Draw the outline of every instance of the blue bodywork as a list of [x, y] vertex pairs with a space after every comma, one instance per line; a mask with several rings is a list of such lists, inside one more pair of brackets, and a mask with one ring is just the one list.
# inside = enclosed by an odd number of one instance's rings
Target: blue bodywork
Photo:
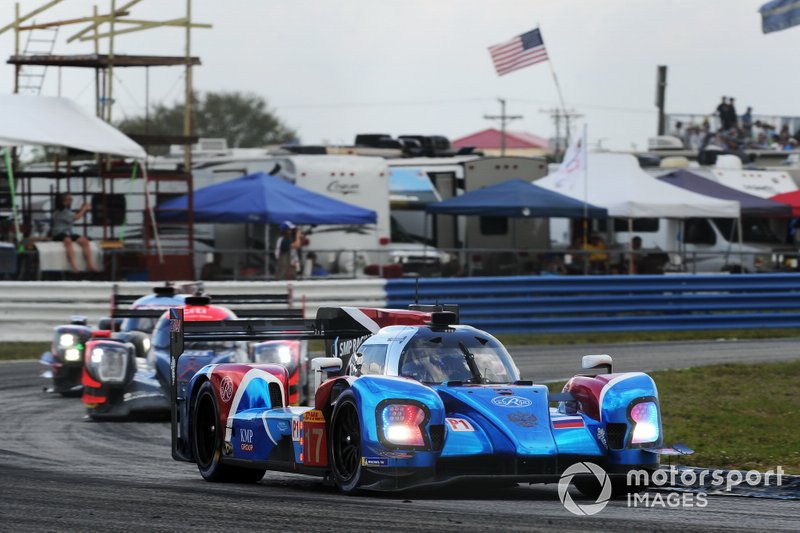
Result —
[[[263, 380], [247, 371], [245, 391], [230, 403], [230, 411], [226, 416], [223, 461], [271, 469], [325, 475], [331, 471], [331, 434], [339, 402], [346, 398], [357, 406], [360, 435], [362, 488], [391, 490], [485, 476], [523, 482], [554, 481], [569, 465], [588, 460], [612, 471], [633, 468], [656, 468], [659, 459], [654, 447], [662, 445], [660, 413], [649, 434], [655, 435], [651, 442], [630, 443], [635, 422], [630, 418], [631, 407], [642, 400], [657, 405], [658, 392], [650, 376], [639, 373], [604, 376], [598, 420], [577, 409], [574, 401], [550, 395], [546, 386], [521, 381], [513, 361], [499, 342], [487, 333], [467, 326], [439, 329], [411, 326], [389, 326], [365, 341], [345, 371], [350, 376], [337, 378], [314, 407], [287, 407], [273, 403], [268, 384], [278, 379], [263, 371]], [[193, 395], [207, 379], [217, 384], [232, 373], [224, 365], [210, 365], [198, 371], [187, 387], [178, 387], [181, 450], [189, 450], [189, 424]], [[414, 422], [402, 421], [400, 437], [389, 438], [393, 423], [388, 408], [394, 404], [417, 417]], [[628, 436], [621, 447], [609, 448], [608, 423]], [[414, 351], [419, 354], [432, 345], [437, 348], [423, 364], [412, 360]], [[419, 425], [419, 439], [397, 444], [409, 432], [413, 435]], [[444, 379], [434, 383], [426, 382], [425, 373]], [[440, 364], [450, 356], [455, 363], [447, 369]], [[318, 440], [324, 425], [325, 440]]]

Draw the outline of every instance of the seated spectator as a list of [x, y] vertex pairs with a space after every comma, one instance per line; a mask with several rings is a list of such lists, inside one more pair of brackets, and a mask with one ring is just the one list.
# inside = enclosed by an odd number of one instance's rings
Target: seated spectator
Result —
[[95, 272], [101, 272], [93, 263], [89, 242], [86, 237], [74, 233], [73, 228], [74, 221], [83, 217], [90, 208], [89, 204], [85, 202], [76, 213], [71, 210], [73, 198], [69, 192], [56, 196], [56, 208], [53, 215], [52, 226], [52, 239], [64, 243], [67, 259], [72, 273], [77, 273], [78, 269], [75, 260], [75, 253], [72, 245], [75, 241], [81, 248], [88, 270]]
[[590, 239], [585, 248], [590, 252], [588, 258], [590, 270], [590, 273], [607, 273], [609, 260], [608, 247], [604, 239], [597, 234], [593, 234]]
[[318, 262], [317, 257], [315, 252], [311, 251], [306, 256], [305, 270], [307, 274], [313, 277], [325, 277], [331, 274], [330, 272]]

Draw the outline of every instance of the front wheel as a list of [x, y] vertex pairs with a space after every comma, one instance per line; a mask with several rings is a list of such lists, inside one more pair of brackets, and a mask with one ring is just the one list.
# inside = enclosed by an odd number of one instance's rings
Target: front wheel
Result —
[[333, 480], [342, 492], [349, 494], [354, 493], [362, 482], [361, 454], [361, 432], [360, 419], [357, 406], [352, 393], [344, 393], [339, 399], [334, 409], [331, 423], [330, 446], [330, 463]]
[[219, 482], [256, 483], [263, 477], [266, 469], [237, 467], [225, 464], [221, 461], [224, 429], [219, 423], [219, 413], [214, 392], [213, 385], [209, 382], [205, 382], [200, 388], [194, 407], [192, 419], [193, 435], [192, 443], [194, 457], [201, 475], [206, 481]]

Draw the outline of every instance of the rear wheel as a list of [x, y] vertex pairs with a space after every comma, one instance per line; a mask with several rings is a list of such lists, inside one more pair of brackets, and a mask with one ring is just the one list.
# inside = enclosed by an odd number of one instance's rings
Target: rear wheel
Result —
[[330, 460], [333, 480], [343, 493], [354, 493], [362, 482], [361, 455], [361, 435], [360, 420], [356, 403], [352, 394], [344, 393], [337, 402], [332, 415], [330, 441]]
[[225, 464], [221, 461], [224, 429], [219, 423], [219, 413], [216, 402], [213, 386], [209, 381], [201, 386], [194, 406], [192, 419], [193, 435], [193, 453], [200, 472], [205, 480], [215, 482], [228, 482], [251, 483], [259, 481], [265, 473], [265, 468], [247, 468], [237, 467]]

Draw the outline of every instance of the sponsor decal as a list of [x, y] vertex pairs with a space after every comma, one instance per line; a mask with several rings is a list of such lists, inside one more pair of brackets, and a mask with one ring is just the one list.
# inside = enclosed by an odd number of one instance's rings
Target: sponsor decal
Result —
[[302, 419], [299, 417], [292, 417], [292, 441], [297, 442], [301, 441], [302, 423]]
[[225, 403], [229, 403], [233, 396], [233, 388], [234, 388], [232, 379], [229, 376], [225, 376], [221, 381], [219, 391], [221, 400]]
[[460, 432], [474, 432], [475, 430], [471, 423], [468, 420], [460, 418], [445, 418], [446, 421], [451, 431]]
[[553, 420], [553, 428], [557, 429], [580, 428], [585, 427], [584, 421], [581, 419], [571, 419], [567, 420]]
[[531, 400], [520, 396], [509, 396], [506, 395], [494, 397], [491, 401], [494, 405], [502, 407], [511, 408], [522, 408], [527, 407], [532, 405]]
[[254, 450], [253, 439], [253, 429], [240, 428], [239, 433], [240, 439], [240, 449], [245, 452], [251, 452]]
[[597, 433], [597, 439], [604, 448], [608, 448], [606, 437], [606, 433], [605, 428], [599, 427], [598, 426]]
[[537, 422], [537, 417], [531, 413], [519, 412], [513, 412], [508, 414], [508, 418], [511, 422], [519, 425], [525, 427], [532, 427], [536, 426]]
[[324, 423], [325, 421], [324, 416], [321, 410], [308, 410], [303, 415], [303, 423]]
[[379, 467], [388, 466], [388, 458], [384, 457], [361, 457], [361, 465], [367, 467]]
[[394, 459], [407, 459], [411, 458], [415, 456], [415, 452], [409, 451], [405, 451], [387, 450], [375, 448], [370, 446], [367, 451], [381, 457], [389, 458]]
[[345, 183], [335, 180], [328, 184], [326, 188], [329, 192], [336, 193], [344, 195], [354, 194], [359, 192], [360, 185], [356, 183]]
[[351, 355], [356, 352], [356, 351], [365, 340], [372, 336], [372, 334], [368, 334], [352, 339], [348, 339], [340, 341], [337, 343], [335, 356], [340, 357]]

